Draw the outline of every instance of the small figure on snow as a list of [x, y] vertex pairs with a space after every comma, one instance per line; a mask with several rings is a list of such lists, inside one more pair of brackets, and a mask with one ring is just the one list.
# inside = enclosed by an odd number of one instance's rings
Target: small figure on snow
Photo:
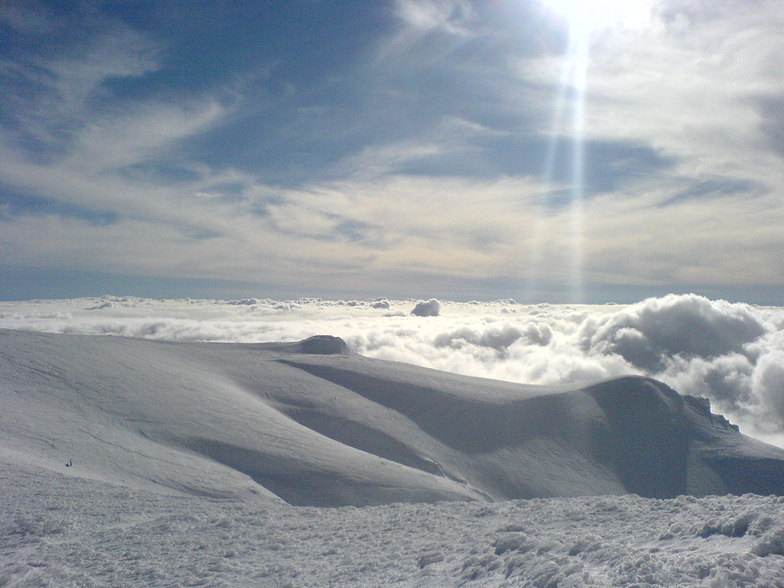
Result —
[[71, 467], [73, 465], [72, 460], [70, 457], [69, 460], [65, 465], [67, 467]]

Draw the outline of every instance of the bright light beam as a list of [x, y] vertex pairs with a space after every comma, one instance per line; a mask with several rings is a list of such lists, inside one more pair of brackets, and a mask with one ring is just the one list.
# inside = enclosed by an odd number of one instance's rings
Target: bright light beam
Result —
[[652, 0], [542, 0], [542, 5], [555, 14], [567, 20], [572, 30], [581, 29], [586, 33], [595, 32], [610, 28], [621, 27], [626, 29], [643, 27], [649, 22]]
[[585, 145], [584, 141], [585, 127], [585, 106], [589, 45], [586, 31], [572, 31], [572, 59], [574, 64], [573, 79], [574, 96], [572, 113], [573, 121], [571, 176], [572, 182], [571, 196], [570, 249], [570, 269], [572, 297], [576, 302], [582, 302], [584, 289], [583, 228], [583, 204], [585, 193], [585, 167], [584, 163]]
[[560, 139], [563, 133], [564, 119], [563, 113], [566, 102], [566, 96], [573, 64], [568, 60], [564, 60], [562, 67], [553, 109], [544, 169], [545, 189], [537, 201], [536, 212], [536, 218], [531, 237], [527, 276], [526, 299], [533, 299], [537, 294], [537, 290], [542, 265], [543, 249], [542, 240], [547, 212], [549, 207], [549, 194], [554, 181], [554, 173]]
[[[561, 74], [553, 111], [553, 118], [545, 165], [544, 176], [548, 192], [553, 184], [556, 155], [565, 125], [564, 114], [567, 91], [571, 87], [571, 113], [572, 119], [571, 136], [569, 256], [568, 269], [572, 299], [576, 302], [582, 301], [584, 292], [583, 209], [585, 194], [585, 110], [590, 41], [593, 34], [612, 27], [643, 28], [650, 20], [652, 0], [542, 0], [542, 5], [555, 14], [567, 20], [569, 28], [569, 42]], [[529, 262], [528, 291], [532, 291], [542, 264], [542, 252], [541, 235], [548, 206], [545, 195], [539, 205]]]
[[[573, 302], [581, 302], [583, 295], [583, 251], [582, 240], [583, 230], [584, 166], [584, 109], [588, 60], [588, 33], [580, 27], [570, 27], [569, 45], [565, 54], [554, 104], [544, 172], [546, 189], [537, 208], [537, 220], [535, 224], [529, 261], [527, 295], [532, 295], [538, 280], [543, 260], [542, 233], [549, 206], [548, 195], [554, 187], [556, 162], [560, 145], [567, 134], [571, 135], [569, 246], [568, 274]], [[567, 131], [569, 114], [571, 114], [571, 128]], [[569, 93], [571, 105], [567, 105]]]

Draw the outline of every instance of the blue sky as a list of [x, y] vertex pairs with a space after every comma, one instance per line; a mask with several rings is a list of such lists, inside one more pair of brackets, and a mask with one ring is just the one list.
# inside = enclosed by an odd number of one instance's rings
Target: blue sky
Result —
[[674, 291], [780, 305], [784, 279], [784, 135], [783, 14], [778, 0], [598, 2], [588, 14], [567, 0], [438, 0], [340, 1], [294, 0], [283, 2], [4, 2], [0, 8], [0, 272], [0, 298], [66, 297], [107, 293], [153, 296], [434, 296], [457, 299], [513, 297], [521, 301], [579, 302], [630, 301]]

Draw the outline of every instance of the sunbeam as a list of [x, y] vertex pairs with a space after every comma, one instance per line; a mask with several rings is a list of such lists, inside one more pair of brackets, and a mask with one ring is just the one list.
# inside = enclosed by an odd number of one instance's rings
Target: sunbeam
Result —
[[572, 296], [575, 302], [581, 302], [583, 297], [584, 268], [583, 263], [583, 202], [585, 194], [585, 146], [584, 142], [585, 126], [585, 106], [589, 45], [586, 30], [572, 28], [571, 32], [570, 46], [571, 60], [573, 64], [572, 73], [573, 98], [572, 109], [572, 138], [570, 240], [570, 283]]
[[551, 122], [543, 175], [545, 182], [545, 188], [537, 201], [534, 224], [530, 242], [525, 297], [534, 300], [540, 287], [539, 283], [541, 275], [543, 256], [543, 238], [546, 218], [551, 204], [550, 200], [551, 194], [556, 188], [554, 184], [555, 167], [565, 123], [564, 118], [564, 109], [566, 104], [567, 90], [572, 72], [572, 63], [564, 59], [561, 69], [560, 77], [553, 103]]
[[526, 294], [530, 297], [536, 290], [543, 262], [543, 236], [545, 221], [551, 207], [550, 196], [560, 190], [556, 178], [556, 172], [559, 149], [565, 138], [570, 138], [571, 156], [569, 186], [569, 247], [568, 266], [564, 269], [568, 275], [571, 301], [580, 302], [583, 297], [583, 234], [584, 162], [584, 122], [589, 43], [588, 31], [580, 26], [571, 26], [568, 47], [564, 55], [559, 82], [553, 102], [552, 117], [543, 173], [546, 188], [537, 208], [529, 260]]
[[545, 247], [543, 243], [545, 220], [551, 207], [550, 196], [559, 190], [555, 174], [560, 148], [567, 140], [570, 144], [571, 154], [569, 169], [569, 251], [566, 272], [568, 276], [571, 300], [575, 302], [583, 301], [584, 291], [583, 210], [585, 194], [585, 117], [590, 45], [592, 37], [603, 30], [614, 27], [637, 28], [644, 26], [651, 13], [651, 0], [598, 0], [589, 4], [579, 0], [543, 0], [542, 5], [552, 13], [566, 20], [568, 28], [568, 45], [563, 57], [561, 72], [554, 98], [547, 150], [543, 172], [546, 188], [537, 208], [530, 251], [526, 293], [529, 297], [536, 291], [543, 264]]

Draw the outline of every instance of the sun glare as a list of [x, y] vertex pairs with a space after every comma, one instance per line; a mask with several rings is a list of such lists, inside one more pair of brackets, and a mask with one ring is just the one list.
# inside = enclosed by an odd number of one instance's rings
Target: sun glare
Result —
[[651, 0], [542, 0], [542, 4], [552, 12], [568, 21], [571, 27], [588, 31], [593, 31], [620, 26], [627, 28], [642, 28], [649, 18]]

